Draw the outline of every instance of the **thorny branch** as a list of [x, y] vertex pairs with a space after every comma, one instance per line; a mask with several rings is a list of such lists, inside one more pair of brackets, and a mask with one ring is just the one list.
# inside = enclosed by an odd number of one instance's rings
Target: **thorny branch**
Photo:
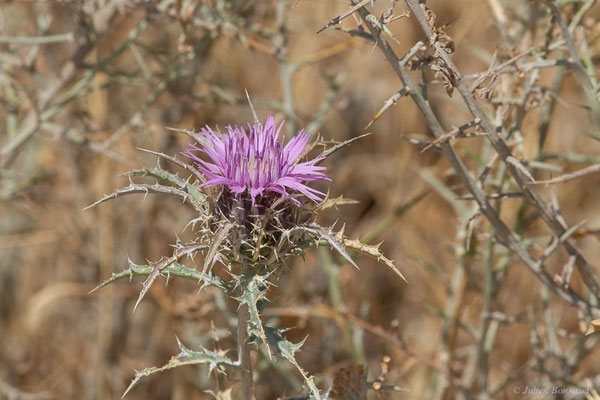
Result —
[[[492, 206], [478, 183], [471, 176], [458, 156], [447, 142], [442, 142], [439, 146], [442, 153], [452, 166], [465, 187], [474, 197], [482, 213], [494, 227], [501, 242], [517, 254], [522, 261], [535, 275], [538, 279], [554, 293], [569, 304], [591, 315], [600, 316], [600, 308], [590, 303], [574, 292], [557, 285], [542, 265], [531, 256], [521, 241], [500, 218], [497, 212]], [[406, 0], [409, 7], [418, 20], [437, 51], [456, 80], [460, 92], [474, 116], [479, 120], [484, 130], [491, 134], [486, 136], [503, 159], [525, 194], [536, 206], [544, 218], [558, 236], [562, 236], [566, 230], [556, 218], [549, 205], [543, 201], [538, 193], [532, 189], [529, 183], [533, 183], [525, 168], [512, 156], [508, 147], [499, 135], [490, 133], [497, 132], [482, 111], [444, 49], [435, 40], [435, 36], [420, 5], [415, 0]], [[427, 100], [423, 96], [406, 69], [383, 37], [376, 43], [400, 79], [412, 99], [419, 108], [437, 139], [442, 138], [446, 133]], [[600, 293], [600, 289], [592, 272], [591, 267], [579, 252], [570, 238], [564, 243], [570, 253], [577, 255], [578, 264], [586, 282], [594, 293]], [[367, 20], [369, 12], [363, 7], [358, 10], [365, 24], [374, 36], [379, 29]], [[353, 1], [355, 5], [359, 2]]]
[[[435, 20], [429, 19], [425, 16], [424, 3], [419, 4], [416, 0], [406, 0], [407, 4], [418, 21], [429, 40], [437, 55], [441, 58], [456, 81], [456, 86], [471, 113], [479, 121], [485, 131], [489, 133], [486, 137], [504, 162], [526, 197], [538, 211], [546, 223], [558, 237], [562, 236], [568, 228], [561, 223], [548, 203], [544, 201], [539, 193], [532, 185], [535, 181], [524, 166], [513, 157], [509, 148], [498, 132], [486, 116], [456, 67], [445, 48], [440, 44], [434, 31]], [[563, 244], [570, 254], [576, 257], [576, 264], [583, 277], [586, 284], [596, 298], [600, 297], [600, 284], [593, 272], [593, 268], [576, 246], [574, 240], [570, 239]]]

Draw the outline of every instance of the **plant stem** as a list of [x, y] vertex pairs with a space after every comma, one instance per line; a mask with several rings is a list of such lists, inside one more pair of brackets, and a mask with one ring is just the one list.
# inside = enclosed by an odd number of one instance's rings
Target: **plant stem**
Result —
[[248, 337], [247, 328], [249, 317], [249, 310], [247, 304], [240, 304], [238, 311], [237, 340], [239, 362], [242, 373], [242, 400], [254, 400], [254, 390], [252, 365], [250, 355], [250, 350], [247, 341]]

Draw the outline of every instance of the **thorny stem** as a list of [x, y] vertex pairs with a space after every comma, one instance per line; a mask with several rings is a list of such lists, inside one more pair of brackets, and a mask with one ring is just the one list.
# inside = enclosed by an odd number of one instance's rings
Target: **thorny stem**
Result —
[[[242, 400], [254, 400], [254, 388], [252, 364], [250, 354], [250, 350], [248, 342], [248, 322], [250, 318], [249, 309], [247, 304], [240, 304], [237, 315], [238, 319], [237, 328], [238, 360], [242, 374]], [[242, 279], [241, 286], [242, 294], [247, 282], [246, 276], [246, 269], [244, 266], [242, 273]]]
[[[508, 146], [496, 131], [482, 110], [446, 51], [439, 45], [420, 5], [416, 0], [405, 0], [410, 9], [417, 19], [426, 35], [433, 43], [432, 45], [444, 62], [447, 68], [452, 71], [456, 79], [456, 86], [466, 105], [474, 117], [478, 119], [486, 132], [491, 133], [487, 137], [498, 154], [504, 161], [513, 177], [523, 191], [526, 197], [537, 210], [542, 218], [553, 231], [557, 237], [561, 237], [567, 231], [567, 227], [557, 218], [555, 213], [531, 184], [535, 182], [525, 169], [512, 155]], [[572, 239], [567, 239], [563, 244], [567, 251], [576, 258], [576, 264], [587, 286], [596, 298], [600, 296], [600, 284], [593, 273], [593, 268], [576, 246]], [[507, 231], [506, 235], [512, 233]], [[576, 53], [571, 56], [576, 57]], [[485, 210], [481, 210], [486, 214]]]
[[[440, 151], [452, 166], [465, 187], [473, 196], [480, 208], [481, 212], [496, 229], [499, 241], [512, 250], [535, 275], [538, 279], [554, 293], [569, 304], [589, 314], [596, 316], [600, 315], [600, 308], [586, 301], [576, 293], [558, 285], [552, 280], [552, 276], [545, 270], [543, 263], [536, 260], [530, 255], [519, 239], [505, 224], [490, 204], [476, 181], [471, 177], [460, 159], [448, 143], [440, 143]], [[408, 91], [410, 96], [422, 113], [435, 136], [439, 138], [446, 134], [428, 101], [421, 94], [411, 77], [383, 36], [376, 43]], [[540, 199], [539, 194], [531, 189], [528, 180], [522, 176], [522, 171], [513, 165], [519, 163], [512, 157], [506, 145], [498, 136], [491, 135], [493, 139], [492, 144], [497, 152], [506, 160], [511, 173], [531, 200], [535, 203], [537, 209], [552, 229], [557, 233], [564, 234], [564, 228], [555, 220], [547, 205]], [[458, 76], [459, 90], [467, 98], [470, 108], [484, 125], [488, 132], [496, 131], [483, 113], [470, 94], [465, 92], [464, 82], [461, 81], [460, 75], [444, 51], [440, 51], [446, 63]], [[567, 241], [563, 243], [569, 252], [578, 255], [578, 266], [584, 277], [591, 277], [583, 281], [591, 288], [600, 287], [590, 272], [591, 268], [572, 242]], [[425, 21], [424, 28], [431, 35], [422, 10], [414, 0], [405, 0], [413, 13], [418, 16], [419, 22]], [[372, 34], [376, 35], [379, 31], [365, 18], [370, 14], [364, 7], [357, 11]], [[513, 162], [512, 166], [508, 165], [508, 161]], [[600, 293], [600, 289], [591, 292]], [[352, 0], [355, 5], [358, 0]]]

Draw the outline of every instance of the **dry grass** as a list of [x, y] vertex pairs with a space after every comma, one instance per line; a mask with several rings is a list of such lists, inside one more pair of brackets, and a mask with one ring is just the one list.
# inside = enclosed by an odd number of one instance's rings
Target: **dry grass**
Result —
[[[156, 163], [154, 156], [136, 150], [137, 146], [173, 155], [183, 150], [187, 138], [164, 127], [194, 129], [252, 121], [243, 90], [248, 89], [262, 119], [270, 112], [286, 120], [291, 132], [306, 126], [327, 139], [346, 140], [361, 134], [385, 102], [403, 86], [377, 46], [365, 39], [332, 29], [314, 33], [349, 7], [346, 1], [302, 0], [298, 2], [228, 2], [230, 8], [216, 12], [216, 0], [194, 10], [191, 2], [156, 3], [104, 1], [101, 7], [92, 2], [10, 1], [0, 4], [0, 236], [0, 399], [119, 399], [136, 370], [161, 365], [178, 352], [175, 335], [188, 345], [233, 347], [228, 328], [235, 302], [210, 289], [198, 295], [196, 284], [174, 280], [157, 282], [133, 315], [141, 277], [87, 294], [113, 272], [125, 269], [128, 257], [139, 264], [171, 253], [169, 247], [194, 215], [191, 209], [163, 196], [127, 197], [86, 211], [82, 209], [128, 181], [119, 174]], [[365, 363], [371, 380], [379, 376], [383, 357], [392, 358], [384, 382], [407, 388], [410, 392], [381, 392], [381, 399], [523, 398], [525, 387], [573, 389], [600, 387], [597, 337], [584, 335], [589, 321], [600, 316], [580, 310], [554, 295], [517, 256], [498, 243], [500, 237], [483, 216], [477, 219], [470, 248], [464, 248], [471, 216], [479, 209], [476, 202], [455, 198], [471, 195], [441, 152], [409, 143], [402, 136], [431, 143], [432, 131], [415, 103], [405, 96], [369, 127], [374, 134], [333, 155], [326, 163], [331, 179], [330, 194], [360, 201], [325, 214], [322, 223], [343, 222], [350, 237], [371, 237], [407, 276], [407, 285], [387, 268], [366, 257], [358, 257], [359, 271], [326, 250], [315, 250], [292, 263], [271, 292], [266, 316], [289, 328], [288, 340], [307, 340], [297, 360], [318, 379], [319, 388], [328, 388], [341, 369]], [[558, 24], [547, 34], [550, 13], [544, 1], [428, 1], [457, 50], [450, 57], [463, 75], [486, 72], [496, 50], [498, 64], [532, 47], [539, 50], [548, 36], [553, 44], [562, 38]], [[578, 75], [568, 68], [554, 95], [528, 94], [527, 110], [509, 142], [516, 159], [550, 162], [564, 171], [536, 170], [536, 180], [547, 179], [600, 163], [599, 127]], [[595, 270], [600, 266], [599, 214], [600, 176], [597, 171], [557, 185], [536, 185], [544, 201], [557, 204], [569, 228], [587, 220], [573, 235], [574, 243]], [[126, 397], [131, 399], [210, 398], [204, 391], [220, 383], [202, 368], [186, 367], [146, 378]], [[533, 258], [540, 257], [553, 233], [528, 200], [513, 198], [502, 200], [499, 214]], [[255, 353], [257, 399], [299, 395], [300, 378], [283, 361], [279, 372], [261, 355]], [[450, 98], [439, 78], [426, 70], [429, 103], [447, 132], [473, 119], [456, 89]], [[599, 8], [592, 7], [574, 32], [575, 43], [590, 77], [597, 73], [600, 51]], [[495, 153], [484, 137], [452, 140], [452, 147], [475, 177]], [[413, 15], [387, 24], [399, 44], [382, 34], [399, 56], [425, 36]], [[530, 72], [518, 71], [500, 76], [493, 95], [506, 101], [523, 95]], [[575, 267], [568, 287], [597, 308], [597, 299]], [[562, 274], [570, 254], [562, 245], [544, 264], [550, 276]], [[72, 32], [72, 40], [53, 43], [10, 43], [9, 37], [44, 37]], [[502, 174], [506, 164], [495, 162], [490, 178], [503, 183], [503, 191], [520, 192], [519, 185]], [[552, 89], [558, 68], [542, 68], [535, 86]], [[546, 140], [540, 157], [540, 124], [553, 97], [558, 99], [551, 110]], [[568, 23], [589, 1], [566, 4], [561, 13]], [[511, 105], [501, 126], [509, 130], [521, 106]], [[569, 58], [564, 43], [558, 43], [547, 58]], [[486, 276], [497, 267], [492, 293], [486, 298]], [[390, 1], [377, 0], [373, 14], [379, 16], [390, 7]], [[356, 29], [357, 12], [339, 26]], [[290, 68], [302, 59], [307, 61], [292, 77]], [[487, 112], [499, 109], [479, 97]], [[408, 8], [404, 2], [397, 3], [395, 15]], [[511, 49], [503, 31], [517, 41]], [[409, 74], [418, 81], [420, 70]]]

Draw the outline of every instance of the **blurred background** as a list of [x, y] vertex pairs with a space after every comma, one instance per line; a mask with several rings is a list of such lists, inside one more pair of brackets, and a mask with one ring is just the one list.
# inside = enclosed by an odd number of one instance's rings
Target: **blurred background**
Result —
[[[485, 262], [500, 262], [501, 252], [488, 259], [474, 255], [465, 263], [464, 236], [468, 222], [458, 216], [457, 207], [476, 212], [473, 202], [448, 198], [448, 193], [466, 194], [439, 153], [408, 142], [403, 136], [426, 142], [432, 137], [418, 109], [404, 97], [365, 130], [386, 101], [403, 87], [374, 43], [342, 30], [357, 29], [357, 19], [350, 15], [338, 28], [315, 32], [349, 8], [346, 0], [254, 1], [132, 1], [128, 0], [66, 1], [5, 1], [0, 6], [0, 399], [119, 399], [138, 369], [163, 365], [178, 352], [176, 336], [191, 349], [195, 343], [226, 348], [234, 303], [215, 290], [198, 291], [195, 283], [159, 280], [132, 315], [143, 277], [117, 283], [89, 294], [102, 280], [127, 267], [128, 258], [139, 264], [171, 254], [170, 246], [194, 216], [194, 209], [162, 195], [132, 195], [83, 211], [85, 207], [128, 182], [125, 172], [155, 165], [157, 157], [138, 151], [139, 147], [178, 156], [189, 138], [165, 127], [190, 129], [248, 123], [252, 117], [244, 94], [247, 89], [262, 120], [270, 113], [284, 120], [287, 137], [302, 129], [328, 140], [344, 141], [369, 131], [373, 134], [332, 155], [325, 163], [333, 182], [318, 188], [359, 202], [323, 214], [321, 224], [345, 224], [347, 236], [377, 242], [407, 278], [408, 284], [375, 260], [357, 255], [358, 271], [325, 248], [307, 252], [305, 259], [294, 259], [271, 292], [266, 314], [278, 327], [289, 327], [288, 340], [307, 340], [297, 359], [324, 390], [357, 364], [366, 365], [370, 382], [382, 373], [381, 361], [389, 357], [384, 383], [409, 390], [372, 392], [373, 399], [472, 398], [482, 391], [476, 354], [478, 326], [486, 321], [480, 284]], [[492, 310], [498, 313], [495, 336], [487, 344], [487, 398], [524, 398], [515, 388], [597, 387], [600, 359], [594, 337], [582, 340], [586, 327], [577, 311], [553, 297], [515, 257], [506, 256], [506, 273], [494, 296]], [[457, 49], [452, 56], [463, 75], [486, 71], [496, 50], [505, 60], [532, 45], [547, 18], [541, 1], [428, 1]], [[543, 154], [570, 154], [574, 157], [546, 157], [568, 171], [580, 168], [580, 162], [600, 162], [600, 145], [575, 77], [567, 72], [557, 88]], [[205, 399], [218, 382], [202, 367], [189, 366], [144, 378], [126, 399]], [[595, 174], [545, 190], [554, 193], [566, 221], [572, 225], [586, 219], [586, 227], [600, 228], [600, 177]], [[258, 400], [302, 395], [300, 376], [282, 360], [275, 369], [263, 355], [256, 354]], [[440, 81], [429, 87], [429, 100], [447, 131], [470, 120], [457, 94], [449, 97]], [[413, 18], [400, 18], [386, 25], [395, 38], [385, 36], [400, 56], [424, 36]], [[522, 120], [520, 158], [537, 158], [539, 114], [534, 110]], [[600, 48], [599, 9], [592, 7], [583, 21], [591, 63], [597, 67]], [[498, 21], [526, 25], [540, 17], [539, 31], [522, 30], [529, 39], [509, 46]], [[587, 232], [576, 239], [581, 250], [596, 267], [600, 261], [598, 233]], [[480, 162], [483, 139], [456, 142], [456, 150], [471, 164]], [[583, 349], [574, 367], [555, 353], [541, 351], [547, 333], [554, 350]], [[506, 199], [501, 215], [511, 226], [519, 219], [522, 199]], [[545, 264], [551, 273], [560, 273], [569, 256], [561, 249]], [[529, 224], [521, 233], [532, 238], [550, 234], [541, 222]], [[381, 16], [395, 2], [379, 0], [373, 6], [373, 15]], [[538, 84], [551, 88], [555, 71], [544, 69]], [[564, 2], [565, 18], [574, 15], [584, 2]], [[543, 338], [536, 337], [531, 321], [542, 321]], [[399, 1], [392, 13], [400, 16], [407, 6]], [[573, 289], [584, 290], [575, 272]], [[510, 84], [518, 88], [520, 77], [515, 73]], [[162, 164], [183, 177], [186, 172]]]

